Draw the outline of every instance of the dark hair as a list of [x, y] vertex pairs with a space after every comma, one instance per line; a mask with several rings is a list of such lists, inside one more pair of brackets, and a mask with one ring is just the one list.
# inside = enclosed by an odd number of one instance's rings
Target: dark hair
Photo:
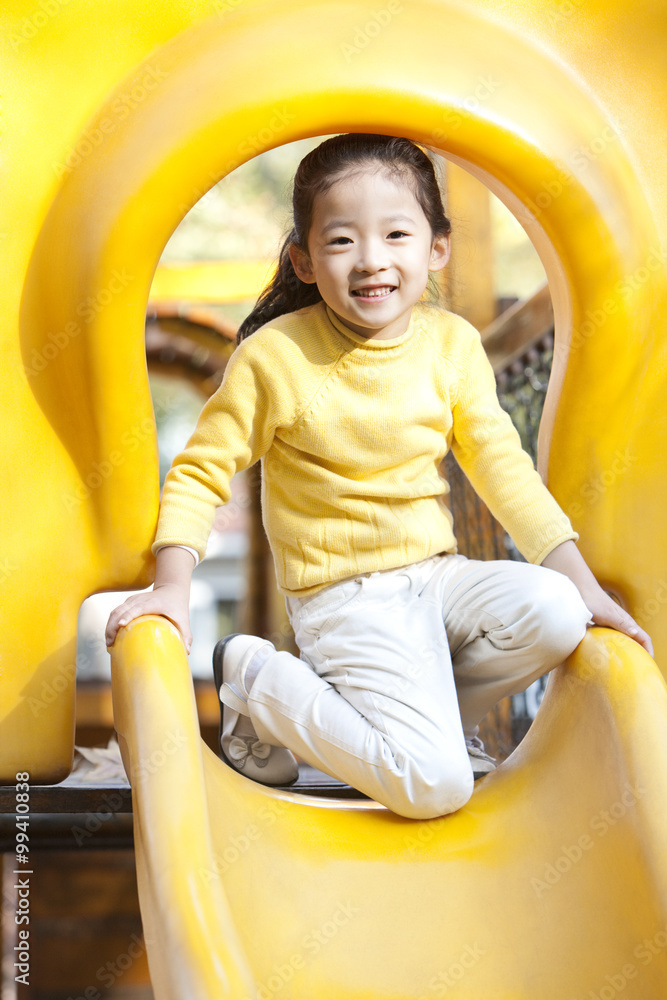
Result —
[[316, 284], [302, 282], [295, 273], [288, 253], [289, 245], [294, 244], [307, 253], [315, 195], [328, 191], [341, 173], [362, 163], [373, 162], [408, 181], [430, 225], [434, 239], [451, 233], [451, 225], [444, 212], [442, 197], [432, 161], [423, 149], [407, 138], [361, 133], [348, 133], [327, 139], [305, 156], [296, 170], [293, 193], [293, 227], [283, 242], [276, 271], [270, 284], [263, 290], [251, 312], [241, 325], [237, 334], [238, 343], [275, 317], [318, 303], [322, 298]]

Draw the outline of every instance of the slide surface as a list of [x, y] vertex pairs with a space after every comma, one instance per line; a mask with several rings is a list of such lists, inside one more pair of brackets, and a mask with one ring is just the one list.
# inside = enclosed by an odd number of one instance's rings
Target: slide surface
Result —
[[275, 790], [250, 781], [221, 761], [200, 741], [187, 660], [177, 630], [162, 618], [146, 617], [121, 631], [112, 653], [115, 719], [133, 791], [137, 866], [152, 982], [157, 1000], [213, 1000], [275, 997], [293, 1000], [408, 1000], [454, 996], [474, 1000], [591, 1000], [589, 996], [663, 1000], [667, 974], [667, 687], [653, 660], [634, 641], [606, 629], [592, 629], [568, 663], [553, 673], [535, 723], [515, 753], [495, 772], [478, 782], [470, 802], [455, 814], [430, 821], [404, 820], [374, 802], [326, 799]]

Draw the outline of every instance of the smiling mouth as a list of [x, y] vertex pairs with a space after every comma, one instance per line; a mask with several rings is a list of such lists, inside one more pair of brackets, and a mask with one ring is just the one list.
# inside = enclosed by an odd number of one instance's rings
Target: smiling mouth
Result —
[[360, 298], [371, 298], [375, 299], [386, 298], [395, 290], [396, 286], [384, 285], [386, 286], [375, 286], [352, 290], [351, 295]]

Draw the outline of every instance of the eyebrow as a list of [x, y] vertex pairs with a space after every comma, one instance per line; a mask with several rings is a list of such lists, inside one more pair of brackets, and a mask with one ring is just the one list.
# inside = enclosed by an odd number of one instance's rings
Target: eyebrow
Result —
[[[348, 228], [354, 225], [354, 221], [350, 221], [342, 219], [334, 219], [325, 226], [322, 231], [323, 235], [335, 228]], [[404, 215], [396, 215], [394, 216], [385, 217], [379, 221], [383, 224], [389, 224], [403, 222], [414, 224], [414, 219]]]

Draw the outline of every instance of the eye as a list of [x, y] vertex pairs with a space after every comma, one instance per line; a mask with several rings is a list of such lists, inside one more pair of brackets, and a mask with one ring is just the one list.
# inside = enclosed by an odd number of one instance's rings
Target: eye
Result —
[[329, 245], [336, 246], [341, 246], [346, 245], [352, 242], [351, 238], [340, 236], [333, 239], [329, 242]]
[[409, 234], [403, 231], [396, 230], [391, 232], [388, 237], [390, 239], [394, 239], [408, 236]]

